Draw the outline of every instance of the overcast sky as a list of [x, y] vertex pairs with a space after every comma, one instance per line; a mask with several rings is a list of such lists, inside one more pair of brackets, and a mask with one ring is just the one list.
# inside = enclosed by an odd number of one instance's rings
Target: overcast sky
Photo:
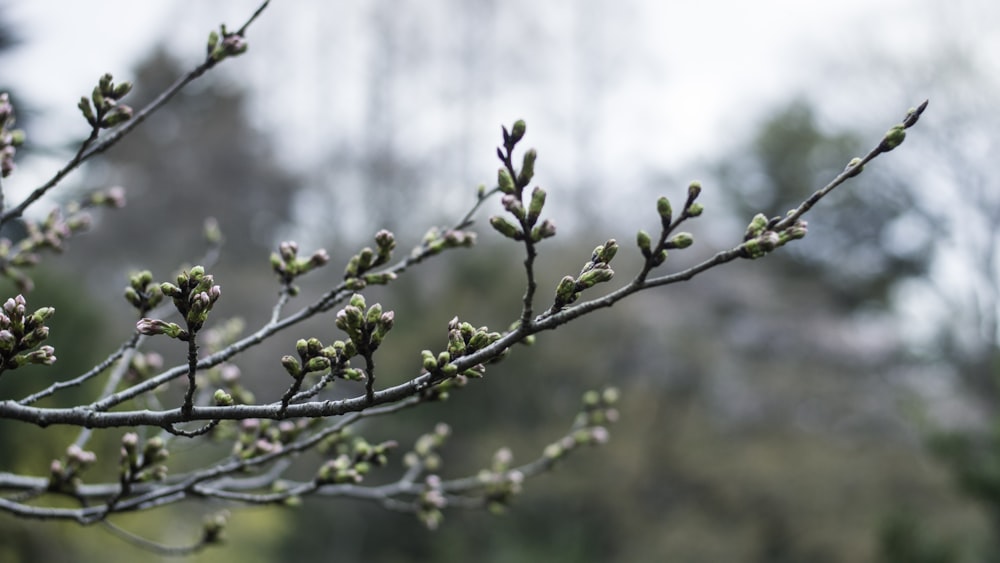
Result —
[[[835, 126], [872, 129], [874, 137], [933, 91], [881, 94], [871, 69], [876, 59], [932, 52], [954, 30], [988, 54], [981, 58], [1000, 62], [999, 3], [994, 0], [957, 0], [946, 4], [924, 0], [756, 0], [647, 1], [637, 0], [511, 0], [395, 2], [375, 1], [275, 0], [249, 32], [250, 52], [225, 64], [208, 80], [232, 80], [253, 92], [256, 125], [277, 144], [280, 159], [301, 170], [318, 170], [313, 181], [325, 181], [329, 173], [317, 166], [329, 160], [333, 146], [381, 142], [370, 134], [373, 122], [381, 123], [400, 157], [440, 162], [431, 174], [439, 180], [438, 193], [492, 181], [499, 125], [523, 116], [529, 123], [528, 143], [539, 148], [541, 181], [558, 189], [581, 183], [581, 174], [597, 185], [634, 186], [648, 182], [650, 171], [673, 172], [697, 162], [720, 157], [741, 141], [763, 112], [802, 93], [823, 98], [836, 113]], [[163, 42], [191, 67], [201, 59], [208, 32], [224, 22], [236, 29], [258, 4], [247, 0], [182, 1], [178, 0], [34, 0], [5, 3], [5, 16], [25, 40], [22, 47], [4, 61], [4, 82], [14, 85], [41, 113], [28, 137], [36, 143], [48, 144], [81, 138], [86, 131], [75, 104], [108, 70], [123, 80], [154, 43]], [[46, 178], [57, 163], [25, 167], [4, 185], [13, 191], [29, 189]], [[391, 76], [382, 83], [371, 78], [387, 41], [391, 42]], [[388, 92], [375, 100], [372, 90]], [[897, 75], [883, 81], [906, 82]]]
[[[573, 59], [578, 35], [593, 33], [605, 67], [616, 69], [614, 81], [602, 86], [600, 105], [590, 124], [600, 129], [602, 141], [593, 149], [613, 161], [626, 156], [671, 167], [701, 155], [718, 139], [720, 123], [728, 121], [725, 131], [733, 131], [767, 101], [775, 102], [810, 87], [815, 67], [840, 47], [873, 40], [865, 34], [900, 35], [894, 30], [904, 23], [904, 0], [865, 1], [736, 0], [619, 2], [558, 0], [544, 3], [526, 2], [522, 18], [499, 22], [545, 32], [545, 51], [537, 56], [550, 64], [538, 70], [534, 87], [499, 88], [482, 110], [472, 141], [485, 143], [484, 160], [489, 160], [498, 124], [519, 116], [528, 117], [535, 143], [558, 155], [569, 119], [536, 102], [540, 91], [570, 97], [587, 62]], [[164, 41], [193, 64], [201, 54], [207, 32], [223, 21], [236, 28], [253, 9], [255, 2], [228, 0], [210, 2], [99, 0], [37, 0], [7, 3], [5, 9], [26, 43], [5, 65], [5, 81], [14, 84], [52, 118], [42, 123], [33, 138], [47, 141], [79, 135], [58, 118], [75, 113], [75, 101], [90, 90], [97, 77], [107, 70], [124, 79], [153, 42]], [[296, 88], [294, 108], [284, 103], [281, 112], [266, 112], [263, 121], [280, 122], [289, 142], [301, 142], [303, 147], [321, 147], [325, 130], [358, 128], [359, 81], [366, 48], [363, 36], [366, 10], [379, 2], [275, 1], [249, 34], [250, 53], [226, 69], [266, 97], [272, 110], [276, 99], [288, 100], [288, 86]], [[439, 37], [463, 33], [453, 14], [439, 14], [455, 2], [420, 2], [430, 16], [418, 25], [434, 27]], [[501, 56], [533, 49], [516, 30], [501, 29], [482, 40], [510, 44], [497, 47]], [[301, 162], [321, 157], [304, 150], [289, 151]], [[543, 22], [532, 27], [532, 11]], [[587, 103], [581, 98], [568, 101], [568, 105]]]

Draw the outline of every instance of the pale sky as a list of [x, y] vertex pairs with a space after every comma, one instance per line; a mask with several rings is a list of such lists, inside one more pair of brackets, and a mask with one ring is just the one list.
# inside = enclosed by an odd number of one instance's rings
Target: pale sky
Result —
[[[907, 0], [866, 1], [732, 0], [655, 2], [644, 1], [559, 0], [543, 3], [525, 2], [542, 20], [547, 39], [532, 81], [514, 88], [495, 81], [488, 103], [479, 105], [467, 141], [483, 147], [480, 160], [489, 172], [498, 126], [520, 116], [528, 119], [533, 143], [545, 150], [546, 162], [564, 174], [575, 164], [563, 151], [575, 129], [567, 125], [590, 100], [578, 92], [577, 80], [588, 64], [574, 49], [574, 37], [594, 31], [598, 47], [594, 50], [617, 75], [605, 86], [588, 122], [601, 137], [589, 150], [610, 162], [627, 160], [671, 168], [717, 151], [719, 145], [735, 141], [733, 133], [750, 126], [757, 109], [795, 94], [820, 88], [815, 70], [829, 53], [847, 45], [874, 40], [864, 34], [896, 35]], [[26, 40], [25, 45], [5, 62], [5, 81], [16, 85], [44, 114], [31, 138], [44, 143], [76, 137], [84, 132], [67, 127], [66, 117], [76, 113], [75, 103], [106, 70], [123, 79], [152, 42], [162, 39], [193, 65], [201, 55], [206, 34], [223, 21], [237, 28], [257, 4], [244, 0], [216, 0], [212, 2], [97, 0], [37, 0], [8, 4], [9, 17]], [[358, 131], [364, 92], [353, 86], [363, 80], [365, 7], [376, 3], [275, 0], [249, 33], [250, 50], [244, 58], [226, 63], [226, 71], [259, 94], [261, 126], [280, 126], [286, 161], [302, 165], [321, 158], [327, 131]], [[402, 126], [399, 135], [435, 136], [434, 128], [449, 129], [448, 116], [420, 101], [417, 109], [398, 103], [415, 131]], [[512, 53], [532, 60], [530, 41], [503, 43], [508, 27], [519, 26], [519, 20], [497, 22], [501, 35], [484, 37], [484, 41], [499, 42], [498, 57]], [[418, 24], [437, 27], [436, 36], [462, 34], [451, 14], [436, 14], [446, 2], [423, 2], [431, 16]], [[439, 96], [441, 91], [421, 83], [409, 85], [421, 98]], [[539, 95], [568, 100], [566, 112], [538, 102]]]

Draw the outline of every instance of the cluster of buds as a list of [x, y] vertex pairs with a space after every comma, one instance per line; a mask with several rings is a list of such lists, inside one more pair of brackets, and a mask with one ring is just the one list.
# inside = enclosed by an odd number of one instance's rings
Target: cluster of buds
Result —
[[31, 364], [52, 365], [56, 360], [54, 347], [46, 345], [40, 346], [49, 336], [49, 327], [44, 324], [54, 313], [54, 307], [42, 307], [29, 314], [23, 294], [12, 298], [8, 298], [4, 303], [0, 312], [0, 370], [13, 369]]
[[447, 499], [444, 494], [442, 486], [442, 482], [439, 476], [433, 474], [426, 477], [423, 489], [416, 500], [416, 514], [419, 520], [430, 530], [434, 530], [438, 528], [443, 519], [443, 510], [447, 505]]
[[17, 148], [25, 142], [25, 134], [23, 130], [12, 128], [15, 123], [14, 108], [10, 101], [8, 92], [0, 93], [0, 177], [7, 177], [15, 169], [14, 158]]
[[[492, 332], [485, 326], [477, 328], [466, 322], [459, 322], [457, 317], [450, 320], [447, 349], [436, 354], [430, 350], [422, 350], [421, 355], [423, 372], [439, 374], [446, 379], [425, 391], [425, 398], [432, 400], [447, 400], [450, 389], [456, 389], [464, 386], [470, 378], [481, 378], [486, 372], [485, 364], [477, 364], [468, 368], [461, 372], [453, 362], [459, 358], [476, 352], [494, 343], [503, 336], [498, 332]], [[503, 350], [490, 361], [495, 363], [505, 357], [507, 351]]]
[[270, 254], [270, 262], [272, 269], [279, 277], [283, 285], [287, 288], [292, 295], [298, 294], [298, 288], [292, 285], [293, 280], [328, 263], [330, 258], [327, 252], [323, 249], [319, 249], [307, 258], [298, 258], [299, 249], [297, 243], [290, 241], [286, 241], [279, 244], [279, 252]]
[[83, 209], [103, 207], [113, 209], [119, 209], [124, 207], [126, 203], [126, 195], [125, 188], [121, 186], [114, 186], [104, 190], [96, 190], [89, 193], [80, 200], [69, 202], [67, 205], [67, 213], [73, 215]]
[[237, 56], [245, 52], [248, 47], [247, 41], [241, 33], [231, 33], [227, 32], [225, 25], [221, 25], [218, 32], [213, 30], [209, 36], [206, 49], [208, 59], [213, 62], [217, 63], [229, 57]]
[[397, 443], [393, 441], [388, 441], [377, 444], [371, 444], [362, 438], [358, 437], [349, 443], [340, 442], [336, 451], [336, 457], [325, 462], [319, 469], [315, 478], [318, 485], [347, 483], [358, 484], [374, 468], [385, 466], [388, 462], [388, 452], [396, 447]]
[[154, 481], [162, 481], [166, 477], [167, 469], [164, 463], [170, 455], [161, 437], [154, 437], [147, 440], [140, 453], [139, 446], [139, 436], [133, 432], [128, 432], [122, 438], [122, 443], [120, 453], [120, 464], [121, 482], [126, 483], [136, 483]]
[[[40, 222], [26, 222], [25, 227], [27, 231], [27, 235], [18, 245], [19, 254], [26, 255], [42, 249], [50, 249], [60, 253], [64, 247], [63, 243], [69, 237], [87, 229], [91, 223], [91, 217], [85, 213], [72, 213], [64, 217], [60, 209], [56, 208], [49, 212], [45, 219]], [[37, 262], [37, 257], [33, 260]]]
[[46, 217], [40, 221], [24, 220], [26, 235], [14, 246], [9, 239], [0, 239], [0, 276], [10, 279], [15, 282], [21, 291], [28, 292], [33, 288], [33, 280], [22, 270], [39, 264], [40, 258], [39, 252], [46, 249], [58, 252], [63, 251], [65, 239], [89, 228], [92, 218], [82, 209], [99, 205], [113, 207], [120, 207], [124, 205], [124, 190], [120, 187], [92, 193], [82, 200], [68, 203], [65, 214], [58, 208], [52, 209]]
[[129, 278], [129, 284], [126, 288], [124, 294], [125, 299], [134, 307], [139, 311], [139, 315], [143, 316], [160, 303], [164, 297], [159, 284], [154, 284], [152, 273], [146, 269], [132, 274]]
[[284, 445], [292, 442], [315, 421], [305, 420], [292, 421], [287, 419], [281, 421], [254, 419], [245, 419], [240, 422], [239, 434], [234, 442], [233, 449], [233, 454], [241, 459], [248, 459], [282, 450]]
[[688, 187], [687, 198], [680, 216], [674, 219], [672, 204], [666, 196], [659, 197], [656, 205], [661, 224], [661, 235], [655, 247], [649, 233], [643, 230], [637, 232], [636, 243], [647, 263], [654, 267], [661, 265], [667, 258], [669, 250], [689, 248], [694, 242], [693, 235], [687, 232], [680, 232], [668, 238], [669, 234], [682, 222], [689, 218], [698, 217], [703, 213], [704, 209], [702, 205], [696, 201], [702, 190], [701, 184], [697, 182], [691, 182]]
[[446, 423], [438, 423], [432, 432], [422, 434], [416, 441], [412, 450], [405, 454], [403, 460], [405, 466], [409, 468], [418, 467], [422, 470], [435, 472], [441, 468], [442, 460], [438, 452], [443, 446], [451, 433], [451, 429]]
[[378, 348], [389, 331], [394, 327], [394, 311], [383, 311], [382, 306], [377, 303], [366, 309], [366, 303], [363, 295], [355, 293], [351, 298], [348, 305], [337, 313], [335, 321], [336, 327], [345, 332], [350, 340], [343, 344], [345, 356], [351, 357], [359, 353], [364, 354], [370, 354]]
[[537, 153], [536, 149], [530, 149], [524, 153], [520, 170], [515, 172], [511, 158], [515, 146], [523, 138], [526, 128], [524, 120], [517, 120], [510, 131], [503, 127], [504, 148], [497, 148], [498, 157], [505, 165], [498, 170], [497, 179], [498, 189], [504, 194], [501, 200], [504, 209], [514, 217], [516, 224], [501, 216], [490, 217], [489, 221], [492, 227], [503, 236], [519, 242], [528, 238], [534, 243], [556, 235], [556, 227], [549, 219], [538, 223], [546, 199], [546, 192], [540, 187], [533, 188], [526, 208], [524, 201], [524, 190], [532, 180]]
[[[484, 326], [476, 328], [468, 322], [461, 321], [456, 317], [449, 322], [448, 329], [448, 341], [447, 350], [434, 358], [436, 366], [431, 366], [428, 360], [426, 350], [423, 354], [423, 367], [428, 371], [432, 371], [436, 368], [444, 371], [446, 376], [453, 376], [458, 374], [446, 366], [460, 357], [475, 353], [500, 339], [502, 335], [498, 332], [491, 332], [488, 327]], [[485, 366], [477, 365], [465, 370], [461, 375], [474, 378], [482, 377], [485, 372]]]
[[578, 299], [581, 292], [594, 286], [612, 280], [614, 273], [609, 264], [616, 254], [619, 248], [615, 239], [610, 239], [605, 243], [595, 248], [589, 261], [585, 263], [578, 277], [568, 276], [563, 277], [557, 286], [553, 305], [550, 312], [555, 312], [573, 303]]
[[414, 257], [419, 255], [428, 256], [436, 255], [447, 249], [464, 247], [466, 248], [474, 246], [476, 239], [476, 233], [469, 231], [450, 229], [443, 230], [438, 227], [432, 227], [424, 235], [421, 246], [413, 250]]
[[509, 469], [513, 459], [512, 451], [506, 447], [500, 449], [494, 454], [491, 467], [487, 469], [482, 469], [476, 476], [485, 489], [484, 498], [488, 510], [496, 515], [504, 512], [514, 496], [521, 492], [525, 477], [521, 471]]
[[111, 73], [106, 73], [99, 80], [90, 97], [83, 96], [78, 103], [78, 107], [90, 126], [95, 130], [114, 127], [131, 119], [133, 112], [131, 107], [119, 102], [132, 90], [132, 83], [127, 81], [114, 85]]
[[203, 326], [212, 308], [221, 295], [221, 287], [214, 284], [213, 276], [205, 273], [203, 266], [196, 266], [176, 276], [176, 284], [165, 282], [160, 284], [160, 291], [166, 296], [172, 299], [175, 307], [185, 320], [186, 330], [176, 324], [156, 319], [142, 318], [137, 323], [137, 329], [141, 334], [150, 335], [162, 334], [184, 341], [190, 340]]
[[351, 257], [345, 269], [344, 276], [348, 289], [359, 291], [368, 285], [384, 285], [397, 278], [394, 272], [371, 273], [371, 270], [387, 264], [396, 245], [394, 234], [384, 229], [377, 232], [375, 236], [375, 249], [366, 246], [357, 254]]
[[49, 490], [70, 493], [76, 490], [80, 483], [80, 474], [98, 460], [94, 452], [84, 450], [76, 444], [72, 444], [67, 448], [64, 460], [53, 460], [50, 465]]
[[607, 388], [600, 392], [592, 390], [587, 392], [583, 395], [583, 407], [577, 417], [572, 431], [558, 441], [549, 445], [544, 449], [543, 456], [551, 462], [561, 459], [567, 454], [580, 446], [589, 445], [598, 445], [606, 443], [609, 438], [609, 433], [605, 425], [617, 421], [619, 415], [615, 406], [619, 399], [619, 393], [617, 388]]
[[298, 354], [298, 358], [287, 354], [281, 358], [281, 364], [288, 374], [297, 381], [301, 381], [304, 377], [312, 373], [320, 373], [325, 372], [335, 365], [347, 365], [348, 353], [356, 350], [347, 350], [346, 343], [339, 346], [324, 346], [318, 338], [310, 338], [308, 339], [299, 339], [296, 343], [296, 350]]
[[779, 216], [769, 220], [764, 214], [756, 214], [746, 229], [743, 243], [740, 247], [741, 256], [750, 259], [757, 259], [782, 246], [793, 240], [802, 239], [807, 233], [807, 222], [801, 219], [796, 221], [791, 225], [778, 231], [772, 230], [780, 221]]

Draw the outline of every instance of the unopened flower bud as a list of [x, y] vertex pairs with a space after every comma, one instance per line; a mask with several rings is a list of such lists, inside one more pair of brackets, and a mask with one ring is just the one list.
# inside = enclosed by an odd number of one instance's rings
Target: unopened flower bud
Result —
[[504, 236], [516, 240], [523, 240], [523, 233], [514, 225], [501, 216], [494, 216], [489, 219], [491, 226], [498, 232]]
[[511, 143], [512, 145], [520, 141], [523, 137], [526, 131], [526, 125], [525, 121], [518, 119], [513, 125], [511, 129], [510, 136]]
[[639, 230], [636, 237], [637, 244], [640, 250], [644, 257], [648, 258], [652, 255], [651, 246], [651, 237], [647, 232], [643, 230]]
[[291, 355], [284, 355], [281, 359], [281, 363], [288, 374], [294, 378], [300, 378], [302, 374], [301, 371], [301, 367], [299, 361]]
[[235, 403], [231, 395], [222, 389], [219, 389], [214, 392], [213, 398], [215, 405], [220, 406], [231, 406]]
[[688, 200], [692, 202], [701, 194], [702, 188], [701, 183], [696, 181], [690, 183], [688, 189]]
[[668, 198], [664, 196], [657, 199], [657, 211], [661, 218], [661, 222], [665, 229], [672, 222], [672, 207]]
[[880, 146], [883, 152], [889, 152], [901, 144], [904, 140], [906, 135], [905, 126], [902, 124], [897, 124], [888, 130], [883, 139]]
[[689, 247], [695, 242], [692, 234], [686, 232], [682, 232], [677, 234], [667, 241], [667, 248], [672, 248], [681, 249]]
[[859, 157], [853, 157], [849, 162], [845, 168], [845, 172], [847, 172], [849, 177], [854, 177], [860, 174], [863, 170], [863, 165], [861, 165], [862, 159]]
[[537, 151], [534, 149], [530, 149], [523, 155], [522, 167], [518, 175], [517, 182], [519, 186], [523, 187], [528, 185], [533, 177], [534, 173], [534, 166], [537, 156]]
[[546, 193], [542, 188], [535, 187], [532, 191], [527, 217], [528, 224], [532, 225], [537, 221], [545, 203]]
[[514, 182], [509, 172], [506, 168], [500, 168], [498, 171], [498, 186], [502, 193], [509, 194], [514, 194], [515, 192]]

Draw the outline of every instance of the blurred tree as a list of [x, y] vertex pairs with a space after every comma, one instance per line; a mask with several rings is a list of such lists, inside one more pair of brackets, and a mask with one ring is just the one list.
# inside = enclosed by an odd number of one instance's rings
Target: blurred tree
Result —
[[[96, 277], [93, 281], [107, 284], [108, 279], [123, 280], [128, 268], [142, 267], [168, 273], [186, 261], [198, 259], [205, 251], [203, 228], [206, 218], [215, 217], [226, 241], [224, 260], [230, 266], [249, 261], [262, 265], [275, 246], [278, 230], [289, 223], [291, 202], [299, 181], [278, 165], [265, 131], [254, 130], [248, 115], [244, 92], [226, 83], [212, 82], [198, 89], [186, 90], [130, 136], [130, 140], [111, 149], [99, 165], [92, 166], [82, 183], [86, 188], [119, 184], [127, 188], [129, 213], [108, 215], [109, 228], [97, 229], [79, 242], [80, 250], [75, 256], [88, 255], [91, 249], [115, 247], [115, 253], [95, 252], [95, 260], [87, 270]], [[182, 73], [180, 65], [162, 48], [155, 48], [135, 71], [136, 91], [130, 94], [142, 103], [163, 90]], [[112, 286], [117, 299], [120, 282]], [[109, 276], [109, 269], [116, 269], [118, 275]]]
[[[896, 285], [909, 278], [925, 273], [929, 265], [930, 239], [917, 246], [899, 246], [892, 235], [899, 222], [909, 219], [917, 199], [908, 181], [877, 171], [871, 189], [846, 191], [826, 203], [826, 211], [837, 220], [819, 225], [810, 225], [810, 236], [803, 244], [784, 253], [776, 260], [786, 273], [781, 279], [787, 283], [799, 278], [810, 284], [819, 283], [845, 311], [856, 310], [863, 304], [885, 309]], [[807, 100], [799, 99], [779, 108], [766, 117], [747, 145], [739, 148], [716, 165], [716, 174], [726, 193], [725, 202], [738, 217], [747, 217], [763, 211], [774, 215], [789, 209], [843, 169], [843, 163], [865, 150], [856, 133], [848, 131], [826, 132]]]

